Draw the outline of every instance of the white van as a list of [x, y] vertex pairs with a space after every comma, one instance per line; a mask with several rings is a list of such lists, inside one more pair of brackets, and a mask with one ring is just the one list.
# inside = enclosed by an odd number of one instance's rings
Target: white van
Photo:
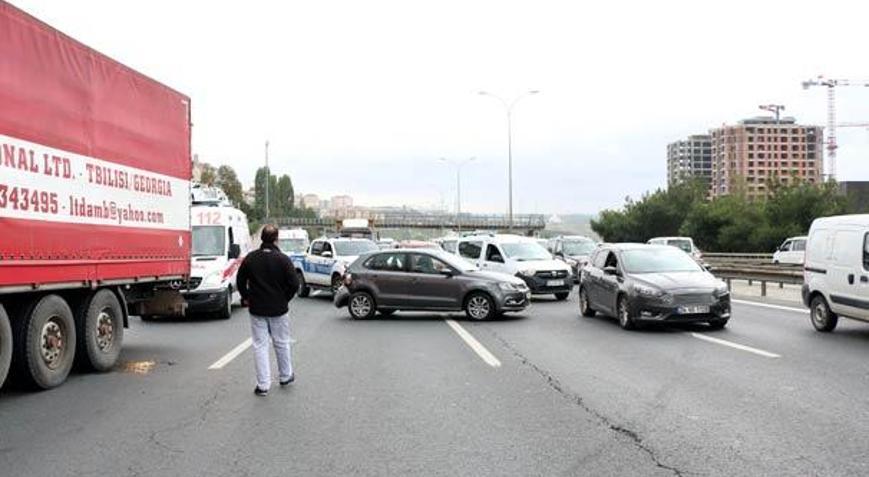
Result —
[[699, 263], [702, 263], [703, 256], [701, 251], [695, 246], [692, 237], [657, 237], [648, 240], [647, 244], [666, 245], [677, 247], [690, 255]]
[[457, 254], [485, 271], [498, 272], [516, 276], [526, 282], [532, 293], [537, 295], [552, 294], [559, 300], [566, 300], [573, 286], [573, 279], [570, 266], [561, 261], [555, 260], [549, 252], [534, 239], [515, 235], [504, 235], [487, 234], [463, 237], [457, 243]]
[[779, 264], [800, 265], [804, 264], [806, 247], [808, 236], [799, 236], [786, 239], [776, 250], [773, 255], [773, 264]]
[[812, 324], [819, 331], [831, 331], [836, 327], [839, 316], [869, 321], [869, 215], [846, 215], [816, 219], [812, 224], [808, 238], [804, 271], [803, 302], [809, 307]]
[[188, 313], [216, 313], [220, 318], [227, 319], [231, 317], [231, 305], [240, 303], [240, 296], [236, 290], [236, 275], [242, 260], [252, 247], [247, 218], [243, 212], [223, 202], [216, 203], [201, 203], [191, 207], [192, 243], [190, 288], [184, 293]]
[[305, 230], [298, 227], [293, 229], [279, 229], [278, 236], [278, 246], [282, 252], [292, 258], [300, 258], [304, 256], [310, 244], [309, 233]]

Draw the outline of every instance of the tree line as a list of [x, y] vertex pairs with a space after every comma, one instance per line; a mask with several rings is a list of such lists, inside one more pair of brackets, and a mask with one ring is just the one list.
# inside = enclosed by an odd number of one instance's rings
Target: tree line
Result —
[[289, 175], [284, 174], [279, 177], [262, 167], [257, 170], [254, 183], [255, 197], [253, 205], [246, 203], [244, 196], [244, 189], [233, 168], [227, 165], [222, 165], [216, 168], [211, 164], [203, 163], [200, 180], [203, 185], [218, 187], [224, 192], [230, 201], [247, 215], [253, 229], [257, 225], [266, 218], [266, 176], [268, 176], [268, 217], [273, 218], [288, 218], [293, 217], [316, 218], [316, 212], [299, 204], [295, 204], [295, 195], [293, 183]]
[[770, 252], [790, 236], [805, 235], [815, 218], [833, 215], [861, 212], [852, 200], [840, 193], [838, 186], [834, 181], [821, 184], [795, 183], [786, 185], [770, 183], [770, 195], [765, 199], [752, 199], [739, 192], [711, 201], [707, 200], [707, 183], [700, 179], [645, 194], [637, 202], [628, 197], [622, 210], [604, 210], [591, 224], [593, 230], [607, 242], [645, 242], [650, 238], [662, 236], [691, 236], [700, 249], [711, 252]]

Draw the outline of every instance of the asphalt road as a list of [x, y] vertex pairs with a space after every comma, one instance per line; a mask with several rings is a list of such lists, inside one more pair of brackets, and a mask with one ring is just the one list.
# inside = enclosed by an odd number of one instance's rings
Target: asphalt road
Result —
[[[191, 320], [144, 323], [134, 318], [118, 370], [105, 374], [74, 374], [64, 386], [42, 394], [0, 390], [0, 476], [410, 475], [869, 475], [869, 325], [844, 320], [834, 334], [815, 333], [803, 311], [736, 303], [730, 325], [723, 331], [710, 331], [701, 326], [625, 332], [610, 318], [580, 318], [574, 295], [566, 304], [541, 299], [523, 314], [496, 322], [470, 323], [461, 315], [398, 314], [391, 318], [356, 322], [321, 297], [293, 301], [296, 383], [262, 398], [253, 395], [252, 357], [249, 348], [219, 369], [208, 369], [248, 337], [247, 313], [239, 308], [230, 321]], [[475, 349], [462, 338], [463, 333], [478, 341]]]

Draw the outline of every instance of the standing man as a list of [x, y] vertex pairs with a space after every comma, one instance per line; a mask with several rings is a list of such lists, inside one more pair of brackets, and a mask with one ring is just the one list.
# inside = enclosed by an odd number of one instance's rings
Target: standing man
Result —
[[257, 384], [254, 393], [259, 396], [266, 396], [271, 386], [271, 374], [268, 343], [271, 337], [277, 359], [281, 387], [288, 385], [295, 380], [291, 359], [288, 305], [298, 289], [299, 283], [292, 261], [277, 248], [278, 230], [274, 225], [266, 225], [261, 232], [262, 245], [259, 249], [247, 255], [239, 269], [237, 276], [237, 286], [244, 304], [249, 307]]

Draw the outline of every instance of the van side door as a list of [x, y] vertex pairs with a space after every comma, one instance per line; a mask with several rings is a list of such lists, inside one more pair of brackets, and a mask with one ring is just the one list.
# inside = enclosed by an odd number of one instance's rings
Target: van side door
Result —
[[833, 250], [833, 260], [828, 269], [827, 285], [829, 289], [830, 305], [833, 312], [847, 317], [869, 319], [869, 297], [863, 293], [868, 289], [863, 287], [862, 277], [866, 276], [869, 284], [869, 275], [865, 271], [865, 266], [863, 262], [865, 251], [865, 235], [854, 229], [835, 230]]
[[502, 250], [495, 243], [488, 243], [485, 248], [485, 255], [482, 264], [483, 270], [496, 272], [509, 273], [506, 264], [506, 258]]

